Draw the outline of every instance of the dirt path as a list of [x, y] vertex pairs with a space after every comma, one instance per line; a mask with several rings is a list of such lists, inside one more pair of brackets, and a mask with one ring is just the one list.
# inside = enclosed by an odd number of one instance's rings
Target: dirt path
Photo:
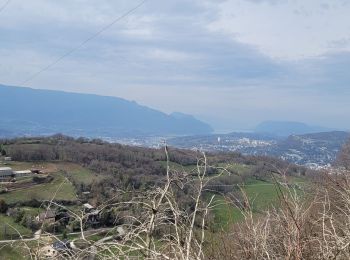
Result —
[[[0, 245], [1, 243], [5, 244], [7, 243], [22, 242], [26, 242], [38, 240], [41, 238], [50, 236], [50, 234], [44, 234], [42, 235], [34, 235], [34, 237], [30, 238], [22, 238], [11, 240], [0, 240]], [[87, 237], [97, 234], [110, 231], [114, 229], [115, 229], [115, 227], [113, 228], [107, 228], [93, 229], [84, 231], [85, 238], [86, 237]], [[82, 233], [80, 232], [73, 232], [71, 233], [66, 234], [68, 235], [79, 235]], [[36, 234], [38, 232], [37, 230]], [[53, 234], [52, 236], [54, 236]]]

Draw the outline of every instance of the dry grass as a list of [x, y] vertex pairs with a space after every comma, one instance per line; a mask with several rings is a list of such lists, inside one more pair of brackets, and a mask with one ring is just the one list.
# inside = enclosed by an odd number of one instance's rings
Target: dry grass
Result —
[[244, 194], [246, 207], [241, 211], [245, 219], [240, 223], [232, 226], [230, 231], [217, 234], [211, 238], [213, 245], [208, 247], [207, 259], [325, 259], [350, 259], [350, 176], [345, 173], [336, 175], [324, 174], [318, 183], [316, 183], [306, 191], [307, 196], [304, 196], [299, 192], [291, 188], [283, 187], [277, 187], [279, 191], [279, 207], [273, 208], [258, 216], [253, 215], [248, 198]]

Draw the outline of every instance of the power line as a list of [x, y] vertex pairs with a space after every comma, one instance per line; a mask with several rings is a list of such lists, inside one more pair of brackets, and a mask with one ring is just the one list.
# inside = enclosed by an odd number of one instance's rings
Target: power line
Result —
[[71, 54], [79, 49], [89, 42], [94, 39], [114, 25], [114, 24], [118, 22], [129, 15], [134, 12], [148, 1], [149, 0], [144, 0], [137, 5], [120, 16], [115, 19], [110, 23], [105, 26], [85, 40], [78, 45], [74, 47], [48, 65], [41, 69], [37, 72], [33, 74], [25, 80], [20, 83], [20, 85], [23, 85], [27, 83], [35, 78], [45, 71], [52, 67]]
[[11, 1], [12, 0], [7, 0], [0, 8], [0, 13], [4, 10]]

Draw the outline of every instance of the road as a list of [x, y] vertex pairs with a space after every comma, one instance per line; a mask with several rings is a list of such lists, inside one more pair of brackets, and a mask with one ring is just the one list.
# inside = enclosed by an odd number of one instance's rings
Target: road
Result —
[[[0, 245], [2, 242], [2, 244], [18, 242], [25, 242], [34, 241], [44, 237], [49, 237], [50, 235], [50, 234], [47, 234], [41, 235], [38, 230], [36, 233], [35, 231], [34, 237], [30, 238], [22, 238], [11, 240], [0, 240]], [[85, 237], [86, 237], [100, 233], [107, 232], [112, 230], [116, 228], [115, 227], [113, 228], [104, 228], [88, 230], [84, 231], [84, 233]], [[73, 232], [71, 233], [66, 234], [68, 235], [79, 235], [82, 233], [80, 232]], [[51, 236], [55, 236], [53, 235], [51, 235]]]

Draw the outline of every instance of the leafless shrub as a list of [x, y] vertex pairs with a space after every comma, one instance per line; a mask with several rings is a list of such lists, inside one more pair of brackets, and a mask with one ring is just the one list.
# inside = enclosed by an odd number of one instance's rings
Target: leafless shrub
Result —
[[[243, 216], [243, 221], [236, 224], [229, 230], [216, 235], [212, 239], [218, 241], [214, 247], [209, 248], [207, 256], [210, 259], [350, 259], [350, 174], [343, 171], [333, 174], [325, 173], [318, 183], [313, 183], [302, 192], [285, 182], [281, 183], [276, 181], [276, 186], [279, 196], [279, 205], [261, 214], [254, 214], [246, 195], [242, 189], [243, 202], [239, 208]], [[237, 205], [236, 201], [231, 205]]]

